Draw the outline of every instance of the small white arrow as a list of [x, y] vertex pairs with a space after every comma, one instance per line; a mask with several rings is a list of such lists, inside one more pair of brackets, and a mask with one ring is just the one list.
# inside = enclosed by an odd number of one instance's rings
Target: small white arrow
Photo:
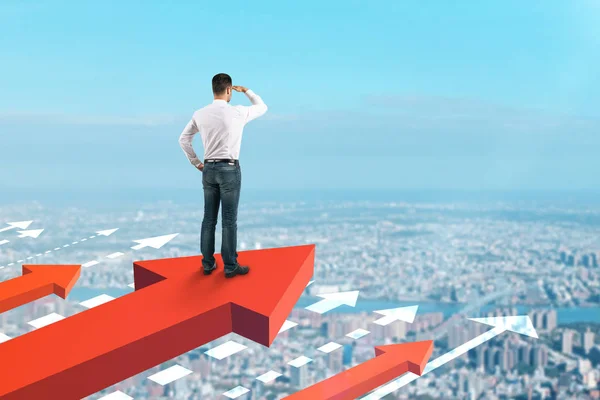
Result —
[[18, 237], [21, 238], [28, 237], [32, 238], [36, 238], [40, 236], [40, 234], [45, 230], [43, 229], [38, 229], [36, 230], [30, 230], [18, 231], [19, 235]]
[[359, 292], [360, 291], [349, 291], [347, 292], [339, 292], [327, 294], [319, 294], [318, 296], [324, 299], [305, 308], [308, 310], [322, 314], [343, 305], [354, 307], [356, 304]]
[[[421, 376], [434, 370], [464, 354], [470, 350], [492, 339], [505, 331], [511, 331], [535, 338], [539, 338], [528, 316], [510, 316], [508, 317], [470, 318], [473, 321], [493, 326], [494, 328], [484, 333], [431, 361], [426, 365]], [[361, 400], [378, 400], [398, 389], [419, 378], [420, 376], [411, 372], [409, 372], [383, 386], [366, 396], [361, 398]]]
[[136, 240], [132, 240], [138, 244], [130, 248], [136, 250], [141, 249], [147, 247], [151, 247], [155, 249], [159, 249], [178, 235], [179, 233], [174, 234], [166, 235], [149, 238], [142, 239]]
[[382, 326], [386, 326], [395, 321], [402, 321], [406, 322], [411, 323], [413, 322], [417, 312], [419, 306], [410, 306], [406, 307], [402, 307], [391, 309], [381, 310], [377, 310], [373, 312], [385, 316], [373, 322]]
[[115, 228], [117, 229], [112, 229], [99, 231], [95, 232], [99, 235], [105, 236], [109, 236], [113, 233], [117, 231], [120, 228]]
[[18, 222], [9, 222], [6, 224], [10, 226], [0, 229], [0, 232], [2, 232], [17, 228], [22, 229], [26, 229], [30, 226], [33, 221], [22, 221]]

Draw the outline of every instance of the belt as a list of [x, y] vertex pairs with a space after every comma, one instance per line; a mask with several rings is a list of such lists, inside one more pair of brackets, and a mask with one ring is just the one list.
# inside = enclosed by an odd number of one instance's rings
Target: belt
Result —
[[205, 158], [204, 163], [216, 163], [221, 162], [234, 163], [235, 165], [239, 165], [239, 160], [231, 159], [206, 159]]

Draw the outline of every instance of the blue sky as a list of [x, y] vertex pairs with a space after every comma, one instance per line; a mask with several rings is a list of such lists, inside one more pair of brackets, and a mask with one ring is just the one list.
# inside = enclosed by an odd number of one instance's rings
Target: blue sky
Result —
[[[568, 1], [360, 1], [230, 1], [226, 3], [186, 1], [37, 1], [5, 0], [0, 3], [0, 140], [0, 190], [43, 189], [74, 191], [138, 188], [179, 189], [199, 187], [201, 177], [181, 152], [176, 140], [194, 110], [212, 101], [210, 81], [214, 74], [227, 71], [236, 83], [251, 88], [269, 104], [268, 114], [246, 126], [241, 155], [244, 188], [338, 189], [596, 189], [600, 181], [600, 106], [600, 3], [594, 0]], [[232, 103], [249, 104], [244, 95], [235, 93]], [[202, 155], [200, 138], [193, 143]]]

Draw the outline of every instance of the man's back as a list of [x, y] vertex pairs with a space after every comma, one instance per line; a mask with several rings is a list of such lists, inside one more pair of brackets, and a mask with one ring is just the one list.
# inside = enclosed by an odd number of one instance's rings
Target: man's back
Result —
[[[237, 214], [240, 196], [242, 176], [239, 158], [243, 129], [246, 123], [262, 115], [267, 111], [267, 107], [259, 96], [242, 86], [233, 86], [230, 75], [221, 73], [214, 76], [212, 82], [214, 98], [212, 103], [196, 111], [180, 136], [179, 143], [190, 161], [198, 170], [202, 171], [202, 181], [204, 196], [204, 217], [202, 222], [201, 237], [202, 267], [204, 275], [210, 275], [217, 267], [215, 256], [215, 231], [220, 207], [222, 218], [222, 228], [221, 253], [224, 266], [225, 278], [248, 274], [250, 267], [239, 265], [237, 258]], [[204, 160], [206, 165], [199, 160], [192, 147], [192, 139], [197, 132], [201, 132], [204, 148]], [[253, 106], [233, 106], [229, 104], [233, 91], [246, 93]]]
[[204, 150], [204, 159], [239, 159], [243, 130], [244, 126], [249, 122], [265, 114], [268, 108], [261, 98], [251, 90], [246, 90], [246, 94], [252, 103], [252, 106], [230, 105], [226, 100], [216, 99], [210, 104], [196, 111], [181, 135], [180, 140], [181, 146], [192, 163], [197, 166], [199, 161], [191, 147], [192, 138], [195, 133], [200, 132], [202, 138]]

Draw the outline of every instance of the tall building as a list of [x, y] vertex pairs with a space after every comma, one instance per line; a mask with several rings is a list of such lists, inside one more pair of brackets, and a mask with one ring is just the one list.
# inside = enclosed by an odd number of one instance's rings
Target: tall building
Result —
[[351, 343], [353, 344], [347, 344], [343, 345], [343, 364], [346, 365], [352, 365], [354, 361], [354, 347], [356, 346], [356, 342]]
[[494, 347], [490, 347], [487, 352], [487, 355], [486, 366], [489, 371], [493, 371], [494, 370], [496, 365], [500, 365], [501, 361], [500, 359], [501, 355], [501, 350], [498, 348]]
[[546, 310], [546, 322], [545, 329], [550, 332], [550, 331], [554, 330], [557, 326], [557, 314], [556, 310], [552, 309], [550, 310]]
[[308, 366], [304, 365], [300, 367], [291, 367], [291, 381], [292, 385], [300, 389], [307, 387], [309, 385]]
[[452, 349], [457, 347], [466, 342], [467, 333], [468, 334], [463, 326], [457, 324], [451, 327], [448, 334], [448, 346]]
[[343, 353], [342, 349], [338, 349], [331, 352], [327, 355], [327, 364], [330, 371], [334, 372], [338, 372], [342, 370], [343, 366]]
[[501, 369], [504, 371], [508, 371], [512, 370], [515, 366], [517, 362], [515, 354], [515, 349], [511, 346], [508, 345], [508, 342], [506, 342], [502, 349], [501, 360]]
[[469, 391], [469, 372], [466, 368], [462, 367], [458, 372], [458, 393], [464, 395], [468, 393]]
[[585, 354], [589, 354], [589, 352], [594, 345], [595, 338], [594, 333], [590, 330], [589, 326], [583, 336], [583, 346], [585, 353]]
[[569, 329], [565, 329], [563, 332], [562, 337], [562, 349], [561, 347], [562, 352], [569, 355], [573, 353], [573, 343], [574, 331], [573, 331]]
[[555, 329], [557, 325], [557, 315], [556, 310], [552, 309], [546, 310], [532, 310], [529, 314], [529, 316], [535, 329], [540, 332], [549, 332]]
[[475, 349], [475, 359], [476, 367], [481, 369], [485, 369], [486, 363], [486, 359], [488, 346], [485, 344], [478, 346]]
[[529, 312], [529, 317], [535, 329], [539, 331], [541, 330], [541, 321], [540, 311], [535, 309], [534, 309]]
[[532, 365], [531, 345], [527, 343], [526, 343], [519, 346], [518, 353], [518, 362], [523, 363], [527, 365]]
[[531, 353], [531, 365], [537, 368], [542, 366], [542, 368], [546, 366], [548, 361], [548, 351], [546, 347], [542, 345], [536, 343], [532, 348]]

